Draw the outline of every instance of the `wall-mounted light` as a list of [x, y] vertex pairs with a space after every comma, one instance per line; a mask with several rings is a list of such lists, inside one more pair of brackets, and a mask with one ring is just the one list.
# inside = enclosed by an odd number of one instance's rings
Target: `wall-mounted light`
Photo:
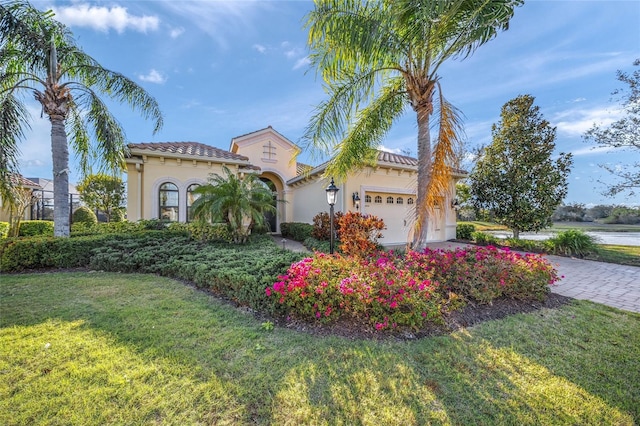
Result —
[[451, 202], [451, 207], [452, 209], [457, 211], [459, 208], [459, 202], [457, 198], [454, 198]]
[[356, 210], [359, 210], [360, 204], [360, 198], [358, 192], [354, 192], [352, 195], [353, 205]]

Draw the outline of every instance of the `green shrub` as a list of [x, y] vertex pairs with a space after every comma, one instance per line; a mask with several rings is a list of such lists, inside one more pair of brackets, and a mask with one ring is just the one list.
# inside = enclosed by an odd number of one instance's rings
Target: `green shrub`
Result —
[[456, 239], [463, 240], [470, 240], [472, 239], [472, 235], [475, 231], [476, 233], [476, 228], [474, 224], [458, 224], [456, 228]]
[[146, 230], [162, 230], [167, 228], [172, 222], [168, 220], [164, 219], [142, 219], [137, 222]]
[[212, 224], [200, 222], [181, 223], [175, 222], [169, 225], [167, 229], [174, 231], [180, 230], [189, 234], [193, 239], [201, 241], [218, 241], [229, 242], [233, 239], [226, 223], [216, 223]]
[[536, 252], [538, 253], [546, 251], [543, 241], [539, 241], [524, 239], [507, 238], [502, 242], [511, 248], [524, 251], [531, 252]]
[[102, 246], [110, 236], [67, 238], [38, 237], [4, 239], [0, 246], [0, 272], [16, 272], [30, 269], [53, 268], [67, 268], [87, 266], [92, 255], [92, 250]]
[[96, 224], [98, 221], [96, 216], [94, 212], [89, 208], [85, 206], [81, 206], [75, 210], [72, 215], [72, 222], [73, 224], [77, 223], [81, 223], [90, 226]]
[[[309, 237], [303, 241], [303, 245], [309, 250], [314, 251], [325, 253], [330, 253], [330, 241], [322, 241], [312, 237]], [[339, 240], [334, 243], [334, 251], [338, 251], [339, 244]]]
[[9, 235], [8, 234], [10, 228], [10, 224], [7, 222], [0, 222], [0, 239], [5, 238]]
[[569, 256], [583, 257], [593, 252], [597, 251], [597, 242], [596, 238], [591, 236], [580, 230], [574, 229], [570, 229], [559, 233], [555, 236], [546, 241], [546, 248], [551, 252], [557, 254]]
[[480, 245], [499, 245], [500, 241], [497, 237], [480, 231], [475, 231], [477, 232], [472, 232], [471, 236], [473, 241]]
[[29, 220], [27, 221], [23, 221], [20, 223], [19, 236], [27, 237], [34, 236], [53, 236], [54, 232], [54, 225], [53, 221], [47, 221]]
[[123, 208], [117, 208], [112, 211], [110, 219], [110, 222], [114, 222], [118, 223], [119, 222], [123, 222], [125, 219], [125, 209]]
[[311, 237], [314, 227], [313, 225], [307, 223], [295, 222], [285, 222], [280, 225], [281, 230], [281, 234], [283, 238], [288, 238], [293, 240], [302, 242]]
[[139, 232], [145, 230], [144, 226], [138, 222], [122, 221], [124, 222], [112, 222], [106, 223], [102, 222], [89, 226], [82, 224], [72, 224], [71, 229], [71, 237], [80, 236], [110, 234], [116, 234], [121, 233], [123, 234]]
[[275, 244], [270, 236], [253, 236], [250, 244], [240, 246], [228, 243], [196, 241], [181, 233], [158, 231], [152, 232], [148, 231], [134, 238], [126, 238], [106, 242], [94, 251], [90, 264], [90, 268], [110, 271], [154, 273], [194, 282], [199, 287], [207, 288], [240, 304], [269, 312], [276, 312], [279, 308], [277, 304], [267, 298], [264, 289], [276, 280], [294, 262], [301, 259], [304, 255], [287, 251], [274, 250]]

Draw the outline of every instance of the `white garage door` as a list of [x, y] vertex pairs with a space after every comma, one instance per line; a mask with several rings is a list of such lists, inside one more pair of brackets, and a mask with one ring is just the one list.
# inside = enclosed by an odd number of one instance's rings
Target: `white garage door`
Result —
[[[370, 192], [365, 193], [365, 203], [363, 204], [362, 213], [374, 215], [384, 220], [387, 229], [383, 233], [383, 237], [379, 242], [384, 245], [402, 245], [410, 242], [409, 237], [409, 232], [411, 231], [414, 219], [415, 197], [411, 195], [401, 194]], [[438, 209], [435, 214], [430, 218], [428, 241], [444, 241], [444, 235], [443, 217]]]

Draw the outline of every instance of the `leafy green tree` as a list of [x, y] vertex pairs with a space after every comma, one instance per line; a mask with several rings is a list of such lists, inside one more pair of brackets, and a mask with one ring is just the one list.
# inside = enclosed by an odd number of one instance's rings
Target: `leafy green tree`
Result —
[[[624, 116], [607, 127], [595, 125], [584, 134], [584, 139], [589, 142], [594, 143], [599, 147], [628, 149], [640, 155], [640, 68], [629, 74], [618, 70], [617, 79], [628, 86], [628, 88], [615, 90], [612, 95], [620, 95], [619, 100], [622, 104]], [[604, 164], [599, 165], [620, 180], [612, 184], [601, 182], [608, 187], [603, 194], [610, 197], [625, 192], [628, 197], [633, 197], [640, 188], [640, 160], [632, 164], [628, 164], [621, 167], [614, 167]], [[640, 58], [633, 61], [636, 67], [640, 66]]]
[[77, 186], [80, 195], [80, 199], [89, 207], [94, 210], [98, 210], [104, 213], [107, 219], [107, 223], [111, 221], [116, 209], [120, 209], [125, 201], [125, 187], [121, 178], [105, 174], [93, 174], [85, 177]]
[[68, 142], [77, 154], [84, 174], [88, 174], [93, 163], [114, 170], [123, 170], [126, 146], [124, 131], [110, 111], [101, 96], [129, 105], [133, 109], [138, 109], [144, 117], [154, 120], [154, 134], [162, 127], [162, 116], [156, 101], [141, 87], [121, 74], [104, 68], [76, 45], [68, 29], [53, 18], [53, 13], [40, 11], [24, 0], [0, 1], [0, 154], [1, 191], [6, 192], [9, 184], [4, 175], [17, 168], [18, 145], [29, 125], [29, 118], [22, 95], [29, 94], [37, 100], [51, 123], [51, 141], [53, 165], [55, 236], [68, 237], [70, 233], [68, 193], [69, 155]]
[[537, 231], [543, 229], [551, 224], [551, 217], [566, 195], [568, 185], [567, 180], [573, 160], [571, 154], [560, 153], [554, 161], [556, 130], [545, 120], [530, 95], [521, 95], [507, 102], [502, 108], [500, 122], [492, 126], [493, 141], [489, 146], [485, 147], [470, 176], [473, 199], [477, 207], [489, 209], [497, 221], [509, 227], [513, 232], [514, 238], [518, 238], [521, 231]]
[[[304, 137], [306, 144], [326, 154], [335, 154], [325, 173], [342, 180], [350, 171], [375, 162], [376, 151], [395, 121], [410, 107], [417, 118], [417, 152], [418, 162], [416, 223], [412, 245], [419, 247], [426, 245], [428, 216], [448, 191], [452, 167], [455, 163], [457, 145], [461, 143], [463, 131], [460, 112], [446, 100], [440, 86], [439, 68], [449, 59], [468, 57], [480, 46], [495, 37], [500, 30], [506, 30], [516, 7], [524, 4], [522, 0], [487, 1], [483, 0], [427, 1], [404, 0], [315, 0], [315, 8], [308, 16], [310, 59], [325, 82], [328, 99], [320, 104], [311, 120]], [[432, 144], [430, 128], [434, 124], [438, 129], [438, 134]]]
[[223, 167], [224, 176], [214, 174], [210, 176], [209, 183], [198, 187], [193, 192], [199, 196], [192, 206], [194, 218], [201, 221], [217, 222], [222, 221], [227, 222], [234, 243], [245, 243], [250, 235], [253, 226], [265, 226], [265, 219], [264, 214], [268, 212], [276, 214], [276, 209], [273, 204], [273, 192], [256, 175], [250, 174], [240, 177], [231, 172], [227, 167]]

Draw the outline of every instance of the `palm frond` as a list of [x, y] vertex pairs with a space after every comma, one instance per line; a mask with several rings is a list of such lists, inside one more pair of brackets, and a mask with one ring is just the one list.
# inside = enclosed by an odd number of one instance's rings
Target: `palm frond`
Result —
[[[464, 140], [464, 129], [462, 113], [443, 96], [441, 87], [438, 83], [438, 94], [433, 121], [433, 125], [438, 127], [438, 135], [433, 148], [433, 155], [425, 198], [419, 201], [417, 216], [429, 215], [433, 214], [438, 206], [449, 196], [452, 189], [450, 186], [453, 169], [456, 165], [457, 153]], [[419, 219], [418, 224], [423, 223]]]
[[11, 177], [19, 172], [18, 161], [19, 151], [18, 144], [25, 136], [24, 130], [30, 128], [28, 122], [29, 114], [23, 103], [18, 100], [14, 95], [10, 94], [0, 96], [0, 197], [5, 200], [12, 201], [14, 192], [13, 193], [14, 186]]
[[344, 179], [349, 173], [366, 165], [374, 165], [377, 158], [377, 149], [381, 144], [394, 122], [403, 112], [406, 106], [406, 99], [404, 89], [404, 80], [401, 76], [388, 80], [387, 84], [380, 90], [380, 95], [369, 105], [360, 111], [356, 120], [345, 137], [336, 147], [336, 153], [327, 168], [325, 175], [335, 177], [339, 181]]

